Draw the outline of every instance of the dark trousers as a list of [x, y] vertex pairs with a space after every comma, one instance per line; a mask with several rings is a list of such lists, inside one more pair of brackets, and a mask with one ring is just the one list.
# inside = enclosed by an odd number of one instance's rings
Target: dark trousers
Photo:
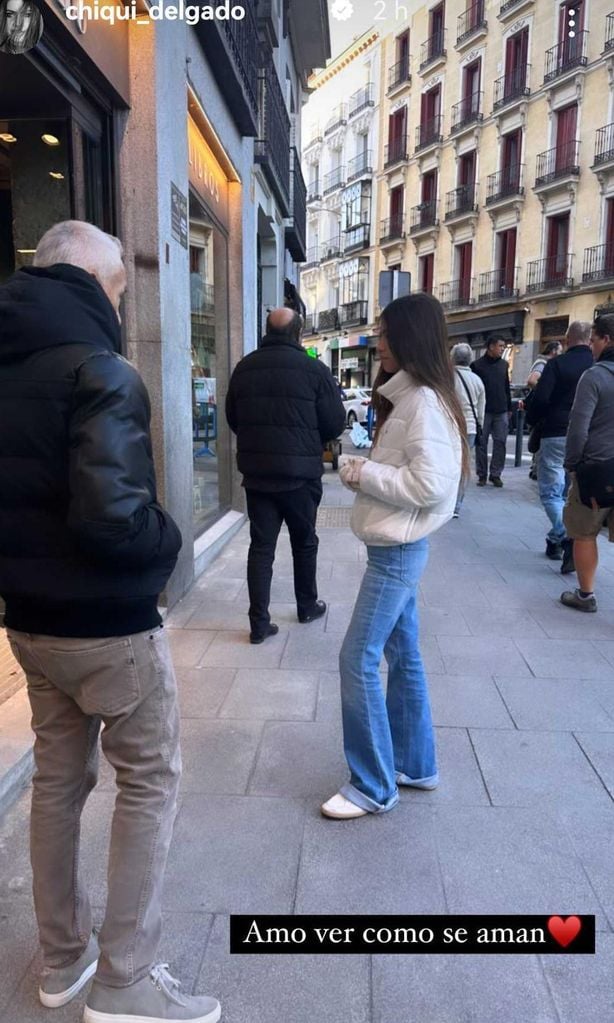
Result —
[[480, 444], [476, 448], [476, 468], [478, 477], [485, 479], [488, 475], [488, 444], [491, 434], [493, 439], [493, 447], [490, 468], [490, 478], [497, 478], [501, 476], [505, 464], [506, 452], [506, 444], [509, 428], [509, 418], [508, 413], [493, 414], [487, 412], [485, 415]]
[[288, 527], [293, 557], [295, 595], [299, 617], [312, 611], [317, 599], [316, 577], [318, 540], [315, 529], [317, 511], [322, 495], [322, 484], [320, 480], [312, 480], [293, 490], [271, 493], [246, 489], [251, 542], [248, 556], [247, 577], [250, 602], [249, 615], [252, 634], [261, 635], [270, 623], [269, 607], [273, 565], [277, 540], [283, 521]]

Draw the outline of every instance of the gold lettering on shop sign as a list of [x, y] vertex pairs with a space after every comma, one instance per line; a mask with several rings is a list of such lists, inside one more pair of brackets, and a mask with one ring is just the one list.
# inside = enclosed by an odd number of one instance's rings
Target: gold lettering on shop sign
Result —
[[226, 194], [227, 178], [209, 146], [191, 117], [188, 116], [189, 175], [191, 183], [200, 191], [204, 198], [212, 199], [216, 205], [220, 203], [222, 196]]

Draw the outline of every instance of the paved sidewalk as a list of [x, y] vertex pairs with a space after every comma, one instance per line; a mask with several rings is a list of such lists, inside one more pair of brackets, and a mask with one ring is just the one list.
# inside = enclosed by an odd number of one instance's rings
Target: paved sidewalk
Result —
[[[393, 813], [352, 822], [322, 820], [317, 809], [346, 776], [340, 730], [337, 655], [364, 567], [365, 551], [343, 524], [350, 498], [327, 469], [319, 572], [321, 596], [331, 604], [326, 619], [304, 627], [296, 623], [289, 546], [284, 537], [276, 562], [272, 610], [280, 635], [255, 648], [248, 644], [245, 569], [249, 533], [245, 527], [167, 620], [180, 683], [183, 721], [184, 780], [165, 893], [166, 926], [161, 955], [190, 987], [222, 998], [224, 1023], [614, 1023], [614, 801], [614, 549], [604, 543], [598, 583], [599, 614], [582, 616], [559, 605], [558, 596], [576, 577], [563, 578], [542, 553], [547, 525], [525, 467], [506, 470], [504, 490], [470, 488], [462, 516], [437, 533], [421, 591], [422, 644], [430, 680], [440, 759], [441, 788], [431, 793], [404, 790]], [[597, 956], [229, 956], [228, 915], [232, 913], [596, 913]], [[83, 999], [50, 1014], [36, 1002], [36, 947], [27, 852], [27, 794], [0, 823], [0, 1019], [6, 1023], [79, 1021]], [[104, 867], [115, 785], [106, 772], [86, 809], [82, 854], [96, 907], [104, 906]]]

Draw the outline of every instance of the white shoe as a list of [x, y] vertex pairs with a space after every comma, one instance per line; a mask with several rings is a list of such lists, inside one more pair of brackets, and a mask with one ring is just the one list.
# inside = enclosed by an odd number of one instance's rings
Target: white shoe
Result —
[[367, 815], [368, 811], [358, 806], [345, 797], [341, 793], [337, 793], [332, 797], [321, 805], [321, 813], [328, 818], [339, 819], [352, 819]]

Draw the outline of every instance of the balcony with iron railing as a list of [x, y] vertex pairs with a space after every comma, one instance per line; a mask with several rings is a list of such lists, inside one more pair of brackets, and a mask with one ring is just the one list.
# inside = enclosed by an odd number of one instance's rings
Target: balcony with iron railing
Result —
[[285, 227], [285, 237], [286, 247], [295, 262], [303, 262], [306, 257], [306, 223], [307, 191], [301, 168], [300, 155], [294, 146], [291, 153], [290, 202], [290, 213], [291, 223]]
[[347, 171], [347, 181], [348, 183], [362, 176], [371, 175], [373, 172], [373, 154], [371, 150], [367, 150], [360, 153], [348, 162]]
[[323, 134], [322, 130], [318, 127], [314, 127], [309, 137], [308, 141], [304, 147], [305, 152], [312, 146], [322, 142], [323, 140]]
[[335, 168], [325, 175], [323, 179], [323, 197], [335, 191], [343, 186], [346, 180], [344, 166], [340, 166]]
[[524, 164], [515, 163], [504, 166], [501, 170], [487, 177], [487, 185], [486, 206], [492, 206], [496, 204], [501, 204], [524, 195]]
[[545, 52], [545, 64], [544, 83], [551, 82], [570, 71], [587, 65], [588, 31], [582, 31], [571, 37], [567, 37], [556, 45]]
[[386, 169], [400, 162], [408, 160], [408, 137], [406, 134], [391, 140], [385, 147], [384, 154], [384, 167]]
[[305, 322], [303, 330], [303, 335], [313, 335], [317, 333], [316, 323], [316, 319], [315, 314], [308, 313], [305, 318]]
[[533, 294], [548, 291], [565, 291], [573, 286], [572, 267], [573, 253], [561, 254], [529, 262], [527, 265], [526, 294]]
[[360, 300], [348, 303], [342, 305], [339, 310], [340, 314], [339, 318], [341, 326], [357, 326], [366, 324], [368, 321], [368, 304], [367, 300]]
[[339, 235], [320, 244], [320, 261], [324, 262], [332, 259], [337, 258], [341, 255], [342, 251], [340, 236]]
[[388, 92], [389, 94], [402, 86], [411, 84], [410, 63], [409, 54], [400, 61], [390, 67], [388, 74]]
[[451, 310], [464, 307], [473, 304], [473, 291], [475, 283], [475, 278], [462, 278], [448, 282], [442, 284], [440, 288], [440, 301], [444, 309]]
[[517, 284], [519, 268], [514, 266], [509, 268], [501, 268], [493, 271], [480, 274], [478, 289], [478, 302], [504, 302], [515, 301], [519, 295]]
[[580, 140], [571, 140], [538, 155], [536, 161], [536, 170], [535, 189], [542, 189], [549, 186], [553, 183], [571, 177], [576, 177], [580, 176], [579, 153]]
[[530, 77], [530, 65], [526, 64], [508, 72], [494, 82], [493, 112], [498, 110], [513, 102], [517, 102], [530, 95], [529, 81]]
[[336, 108], [335, 108], [325, 126], [324, 131], [324, 136], [327, 136], [337, 129], [347, 124], [348, 117], [347, 104], [342, 104]]
[[442, 129], [443, 127], [443, 115], [440, 114], [421, 123], [416, 129], [416, 136], [415, 152], [421, 151], [431, 146], [442, 143], [443, 139]]
[[583, 269], [582, 282], [585, 283], [614, 279], [614, 243], [608, 243], [587, 248], [584, 251], [584, 264]]
[[457, 35], [456, 46], [461, 46], [479, 33], [487, 28], [487, 24], [485, 16], [485, 0], [478, 0], [457, 17]]
[[410, 234], [414, 235], [424, 231], [432, 230], [437, 227], [439, 223], [437, 217], [437, 204], [436, 200], [428, 200], [421, 203], [411, 209], [410, 216]]
[[614, 12], [606, 16], [606, 29], [604, 47], [604, 52], [608, 52], [614, 49]]
[[330, 309], [321, 311], [318, 316], [318, 331], [321, 332], [339, 329], [339, 310], [335, 307]]
[[308, 204], [322, 199], [322, 185], [320, 179], [310, 181], [307, 187], [307, 202]]
[[404, 223], [404, 219], [402, 214], [397, 214], [380, 222], [380, 245], [385, 245], [405, 238]]
[[597, 167], [607, 164], [614, 163], [614, 123], [605, 126], [597, 130], [596, 135], [594, 161], [594, 166]]
[[305, 271], [317, 266], [320, 260], [320, 245], [313, 245], [308, 248], [306, 254], [306, 262], [302, 265], [301, 270]]
[[499, 9], [498, 18], [502, 20], [512, 16], [514, 14], [518, 14], [521, 9], [525, 7], [532, 6], [535, 0], [504, 0]]
[[470, 184], [465, 184], [447, 192], [446, 199], [445, 221], [447, 222], [476, 213], [478, 209], [476, 199], [477, 185], [474, 183]]
[[349, 100], [348, 117], [351, 118], [366, 109], [375, 105], [375, 87], [372, 81], [364, 87], [353, 93]]
[[200, 21], [195, 30], [216, 80], [224, 82], [225, 102], [242, 136], [258, 136], [258, 79], [259, 51], [258, 28], [253, 4], [245, 4], [245, 16], [238, 20], [230, 19], [226, 20]]
[[290, 216], [290, 120], [276, 70], [270, 54], [268, 64], [259, 69], [259, 136], [255, 143], [255, 161], [260, 164], [278, 203], [282, 216], [286, 217]]
[[436, 63], [441, 62], [446, 59], [446, 30], [442, 29], [431, 36], [421, 45], [419, 71], [422, 73]]
[[343, 243], [344, 253], [355, 252], [369, 247], [370, 243], [370, 223], [362, 223], [347, 228], [343, 234]]
[[483, 92], [477, 91], [465, 97], [451, 108], [452, 120], [450, 134], [455, 134], [467, 127], [480, 122], [483, 120]]

